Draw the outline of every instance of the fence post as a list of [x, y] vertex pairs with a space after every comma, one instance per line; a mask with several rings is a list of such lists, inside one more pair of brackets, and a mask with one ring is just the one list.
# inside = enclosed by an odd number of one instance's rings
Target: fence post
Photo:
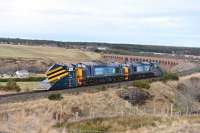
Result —
[[136, 106], [135, 115], [137, 115], [139, 111], [138, 105]]
[[60, 104], [60, 115], [59, 113], [60, 117], [59, 115], [60, 119], [59, 117], [60, 121], [59, 119], [60, 126], [62, 122], [63, 109], [61, 102]]
[[75, 120], [78, 120], [79, 112], [75, 112]]
[[186, 115], [187, 117], [189, 113], [189, 109], [187, 104], [186, 111]]
[[169, 115], [169, 105], [167, 105], [167, 118]]
[[156, 113], [155, 102], [155, 98], [153, 101], [153, 115], [157, 114]]
[[172, 118], [173, 114], [173, 104], [171, 104], [170, 111], [170, 115]]
[[146, 114], [146, 108], [144, 106], [143, 113], [144, 117]]
[[124, 115], [124, 112], [122, 110], [121, 113], [122, 119]]

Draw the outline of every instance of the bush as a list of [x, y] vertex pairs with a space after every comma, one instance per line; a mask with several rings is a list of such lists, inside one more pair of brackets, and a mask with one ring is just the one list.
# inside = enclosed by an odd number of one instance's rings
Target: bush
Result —
[[173, 73], [164, 73], [162, 80], [163, 81], [165, 82], [169, 80], [179, 80], [179, 76], [177, 74]]
[[133, 81], [133, 86], [140, 88], [149, 89], [150, 87], [150, 82], [146, 80], [135, 80], [137, 81]]
[[14, 80], [9, 80], [6, 85], [7, 86], [0, 86], [1, 89], [7, 91], [15, 91], [19, 92], [21, 89]]
[[149, 92], [142, 89], [127, 89], [129, 90], [124, 90], [119, 93], [118, 92], [119, 97], [123, 99], [128, 101], [129, 102], [133, 105], [141, 105], [145, 103], [146, 101], [147, 100], [152, 98], [152, 96]]
[[62, 100], [63, 98], [63, 96], [59, 93], [55, 94], [52, 94], [48, 96], [48, 99], [51, 100]]
[[71, 112], [74, 114], [78, 113], [79, 116], [83, 116], [84, 115], [82, 111], [79, 107], [76, 106], [71, 108]]
[[97, 87], [96, 90], [99, 91], [104, 91], [108, 88], [105, 86], [99, 86], [101, 87]]

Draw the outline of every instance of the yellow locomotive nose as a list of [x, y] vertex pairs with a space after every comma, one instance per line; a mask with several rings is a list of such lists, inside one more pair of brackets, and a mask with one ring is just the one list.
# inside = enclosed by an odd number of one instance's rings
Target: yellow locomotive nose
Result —
[[81, 67], [77, 67], [76, 70], [76, 78], [78, 86], [81, 86], [82, 85], [83, 77], [83, 69]]
[[124, 68], [124, 72], [125, 80], [128, 80], [129, 73], [128, 66], [125, 66]]

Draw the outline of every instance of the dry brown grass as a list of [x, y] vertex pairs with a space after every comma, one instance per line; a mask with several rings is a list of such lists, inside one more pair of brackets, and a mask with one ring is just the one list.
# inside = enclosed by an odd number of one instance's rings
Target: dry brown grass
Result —
[[[174, 104], [176, 102], [177, 98], [177, 94], [180, 94], [179, 90], [177, 90], [177, 88], [180, 84], [184, 84], [188, 89], [188, 90], [192, 92], [193, 90], [197, 91], [196, 94], [197, 92], [198, 94], [197, 88], [198, 89], [200, 85], [200, 82], [192, 82], [191, 79], [193, 79], [195, 77], [200, 80], [200, 73], [196, 73], [191, 75], [180, 77], [179, 81], [170, 81], [163, 83], [165, 82], [154, 82], [151, 84], [151, 88], [148, 90], [151, 95], [153, 95], [153, 100], [150, 100], [144, 105], [143, 106], [151, 108], [155, 106], [156, 108], [160, 109], [169, 108], [170, 104]], [[181, 94], [182, 100], [186, 100], [189, 98], [185, 95]], [[179, 100], [178, 102], [180, 102]], [[195, 89], [192, 89], [193, 88]]]
[[173, 103], [174, 103], [176, 95], [175, 96], [175, 92], [177, 85], [177, 81], [169, 81], [165, 83], [163, 82], [158, 81], [156, 82], [151, 83], [151, 86], [149, 90], [147, 90], [153, 97], [152, 99], [145, 101], [147, 102], [143, 105], [142, 105], [143, 107], [151, 109], [154, 108], [158, 110], [168, 110], [170, 108], [170, 104]]
[[[37, 132], [46, 133], [54, 133], [60, 132], [64, 129], [62, 128], [57, 129], [52, 126], [60, 122], [64, 122], [65, 123], [75, 121], [71, 118], [75, 118], [74, 110], [77, 110], [81, 112], [78, 120], [88, 119], [88, 116], [105, 116], [110, 113], [117, 112], [133, 112], [133, 106], [128, 102], [118, 97], [117, 92], [118, 90], [113, 89], [109, 89], [101, 92], [93, 93], [82, 93], [77, 95], [73, 95], [69, 94], [64, 95], [64, 99], [60, 101], [52, 101], [45, 99], [19, 103], [12, 103], [8, 104], [0, 105], [0, 130], [21, 133], [27, 132], [33, 133]], [[119, 120], [119, 123], [115, 122], [111, 119], [107, 118], [109, 120], [103, 122], [104, 126], [106, 124], [112, 127], [117, 129], [121, 127], [123, 130], [117, 130], [120, 132], [134, 133], [138, 132], [145, 133], [174, 133], [178, 132], [182, 133], [189, 133], [187, 132], [195, 133], [199, 131], [200, 127], [199, 123], [200, 119], [199, 117], [186, 117], [172, 118], [172, 120], [166, 119], [164, 118], [166, 117], [160, 118], [166, 120], [166, 122], [155, 121], [151, 119], [147, 116], [148, 123], [141, 126], [137, 127], [137, 129], [133, 127], [131, 129], [131, 124], [125, 120]], [[154, 96], [153, 100], [147, 101], [142, 107], [152, 108], [155, 107], [159, 109], [162, 109], [171, 103], [173, 103], [175, 99], [175, 91], [178, 83], [177, 81], [169, 81], [165, 83], [161, 82], [155, 82], [151, 84], [151, 87], [148, 91]], [[60, 114], [61, 112], [66, 116], [68, 116], [72, 119], [65, 119], [61, 121], [57, 117], [55, 118], [54, 114]], [[143, 114], [141, 110], [138, 110], [139, 114]], [[179, 82], [182, 82], [182, 78], [181, 80]], [[125, 124], [123, 127], [123, 122]], [[131, 117], [134, 118], [134, 116]]]
[[68, 95], [64, 96], [64, 100], [60, 101], [49, 101], [48, 99], [44, 99], [33, 101], [21, 103], [9, 104], [0, 105], [0, 114], [4, 114], [4, 117], [8, 115], [8, 119], [6, 118], [0, 117], [0, 129], [4, 131], [8, 131], [13, 132], [15, 131], [23, 133], [23, 132], [27, 132], [28, 129], [30, 133], [33, 132], [52, 132], [53, 127], [52, 126], [58, 122], [58, 121], [53, 118], [53, 114], [56, 112], [60, 112], [62, 110], [66, 114], [72, 114], [73, 116], [72, 108], [75, 107], [79, 107], [82, 113], [82, 117], [90, 115], [88, 113], [91, 111], [96, 114], [103, 115], [110, 112], [123, 110], [124, 111], [130, 110], [131, 106], [131, 104], [126, 101], [123, 100], [118, 97], [113, 90], [109, 90], [109, 91], [94, 93], [90, 94], [86, 93], [78, 95]]
[[156, 126], [161, 123], [169, 123], [172, 121], [168, 118], [164, 118], [152, 116], [129, 116], [125, 117], [121, 117], [103, 118], [99, 118], [82, 121], [68, 124], [66, 124], [67, 129], [68, 128], [75, 129], [92, 130], [97, 130], [107, 132], [124, 132], [131, 129], [135, 129], [133, 130], [143, 127], [147, 127]]
[[180, 81], [184, 82], [186, 80], [192, 78], [190, 77], [195, 77], [200, 78], [200, 73], [196, 73], [186, 76], [180, 77]]
[[113, 133], [198, 133], [200, 128], [200, 123], [199, 125], [200, 117], [180, 117], [176, 118], [148, 116], [135, 116], [133, 117], [124, 117], [110, 118], [90, 120], [69, 124], [66, 126], [71, 128], [71, 127], [80, 129], [97, 129], [107, 131]]
[[[161, 123], [156, 126], [152, 127], [154, 126], [148, 127], [144, 127], [134, 130], [136, 129], [132, 130], [129, 130], [124, 133], [199, 133], [200, 128], [200, 124], [196, 122], [191, 123], [189, 119], [188, 121], [188, 118], [178, 118], [173, 120], [172, 120], [171, 124]], [[200, 119], [198, 116], [196, 119]]]
[[182, 63], [178, 65], [177, 65], [170, 70], [172, 72], [181, 72], [193, 69], [198, 67], [199, 66], [195, 63], [187, 62], [183, 62], [185, 63]]

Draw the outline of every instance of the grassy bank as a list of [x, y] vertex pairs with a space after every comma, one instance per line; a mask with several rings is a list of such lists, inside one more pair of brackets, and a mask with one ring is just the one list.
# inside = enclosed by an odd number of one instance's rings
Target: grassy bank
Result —
[[164, 118], [152, 116], [134, 116], [130, 117], [124, 116], [126, 117], [122, 117], [104, 118], [97, 118], [88, 120], [84, 120], [79, 122], [69, 123], [70, 124], [65, 123], [57, 124], [56, 127], [65, 127], [69, 129], [78, 129], [88, 131], [86, 130], [90, 131], [95, 130], [93, 131], [110, 132], [123, 132], [128, 130], [137, 129], [143, 127], [147, 127], [151, 126], [154, 127], [158, 125], [156, 124], [171, 124], [172, 119], [168, 118]]

